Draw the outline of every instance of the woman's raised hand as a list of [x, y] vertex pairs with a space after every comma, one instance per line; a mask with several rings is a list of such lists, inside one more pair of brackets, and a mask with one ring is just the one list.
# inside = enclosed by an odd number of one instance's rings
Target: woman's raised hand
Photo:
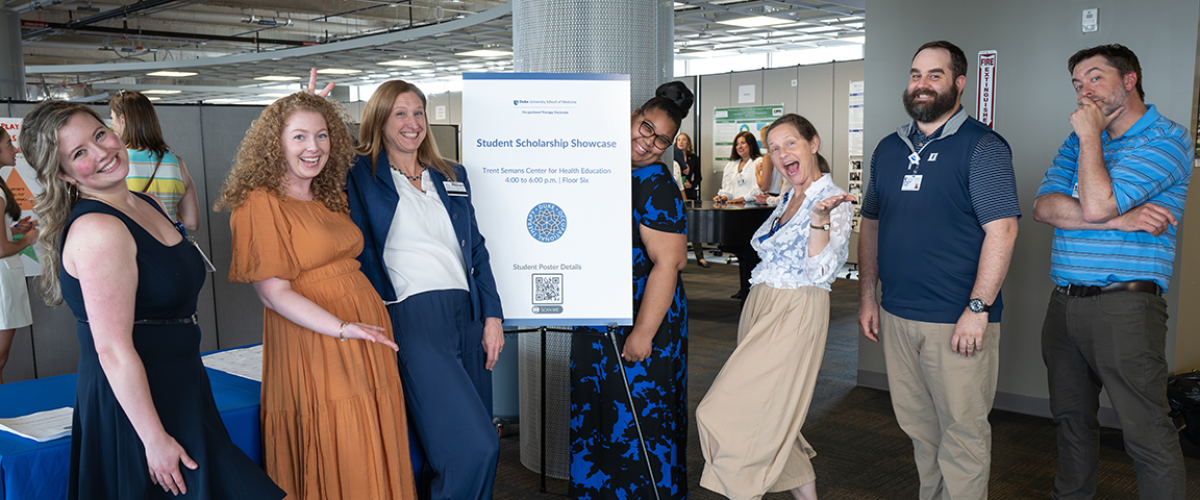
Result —
[[318, 91], [316, 90], [317, 70], [315, 67], [310, 69], [310, 80], [308, 86], [305, 90], [305, 92], [311, 93], [321, 97], [328, 97], [335, 85], [335, 82], [329, 82], [322, 90]]

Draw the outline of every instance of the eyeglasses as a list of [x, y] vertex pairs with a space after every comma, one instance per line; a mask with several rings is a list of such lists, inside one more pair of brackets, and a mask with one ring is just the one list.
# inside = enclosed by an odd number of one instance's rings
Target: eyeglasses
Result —
[[642, 120], [641, 124], [639, 128], [639, 133], [644, 137], [654, 137], [654, 145], [659, 149], [664, 150], [673, 145], [673, 138], [668, 136], [656, 134], [654, 127], [647, 120]]

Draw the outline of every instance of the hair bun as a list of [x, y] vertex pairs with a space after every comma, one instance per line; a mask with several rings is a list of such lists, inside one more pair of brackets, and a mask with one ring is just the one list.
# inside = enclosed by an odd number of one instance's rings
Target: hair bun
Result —
[[655, 96], [666, 99], [674, 103], [681, 111], [682, 117], [686, 117], [694, 102], [694, 94], [686, 85], [678, 81], [672, 81], [660, 85], [656, 90]]

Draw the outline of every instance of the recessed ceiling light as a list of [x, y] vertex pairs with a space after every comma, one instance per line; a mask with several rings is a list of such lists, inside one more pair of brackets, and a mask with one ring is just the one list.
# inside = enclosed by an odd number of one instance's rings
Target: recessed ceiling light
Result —
[[758, 27], [771, 26], [790, 23], [794, 21], [764, 16], [753, 16], [749, 17], [719, 21], [717, 22], [721, 24], [731, 25], [750, 28], [751, 27]]
[[284, 76], [270, 75], [268, 76], [256, 77], [255, 80], [268, 81], [290, 81], [299, 80], [302, 78], [298, 76]]
[[467, 57], [488, 57], [511, 56], [513, 52], [484, 49], [482, 50], [477, 50], [459, 53], [455, 55]]
[[433, 63], [426, 61], [413, 60], [405, 59], [398, 59], [400, 60], [387, 61], [378, 63], [379, 65], [392, 66], [414, 67], [419, 66], [423, 66], [428, 65]]
[[169, 77], [185, 77], [194, 76], [198, 74], [194, 72], [170, 71], [159, 71], [157, 72], [150, 73], [146, 76]]
[[145, 94], [177, 94], [182, 92], [179, 90], [147, 90], [140, 93]]
[[353, 69], [331, 68], [327, 68], [318, 70], [317, 73], [322, 74], [347, 75], [361, 73], [363, 70]]

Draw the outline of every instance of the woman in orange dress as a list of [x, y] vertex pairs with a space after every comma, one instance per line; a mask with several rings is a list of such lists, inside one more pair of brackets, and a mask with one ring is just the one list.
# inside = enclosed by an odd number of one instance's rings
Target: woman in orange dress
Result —
[[338, 104], [311, 94], [297, 92], [268, 106], [246, 134], [216, 209], [231, 209], [232, 253], [229, 281], [252, 283], [264, 306], [262, 415], [263, 455], [267, 473], [294, 499], [416, 499], [408, 448], [404, 403], [389, 318], [381, 299], [359, 268], [356, 258], [363, 246], [362, 234], [349, 218], [345, 192], [346, 173], [355, 152]]

